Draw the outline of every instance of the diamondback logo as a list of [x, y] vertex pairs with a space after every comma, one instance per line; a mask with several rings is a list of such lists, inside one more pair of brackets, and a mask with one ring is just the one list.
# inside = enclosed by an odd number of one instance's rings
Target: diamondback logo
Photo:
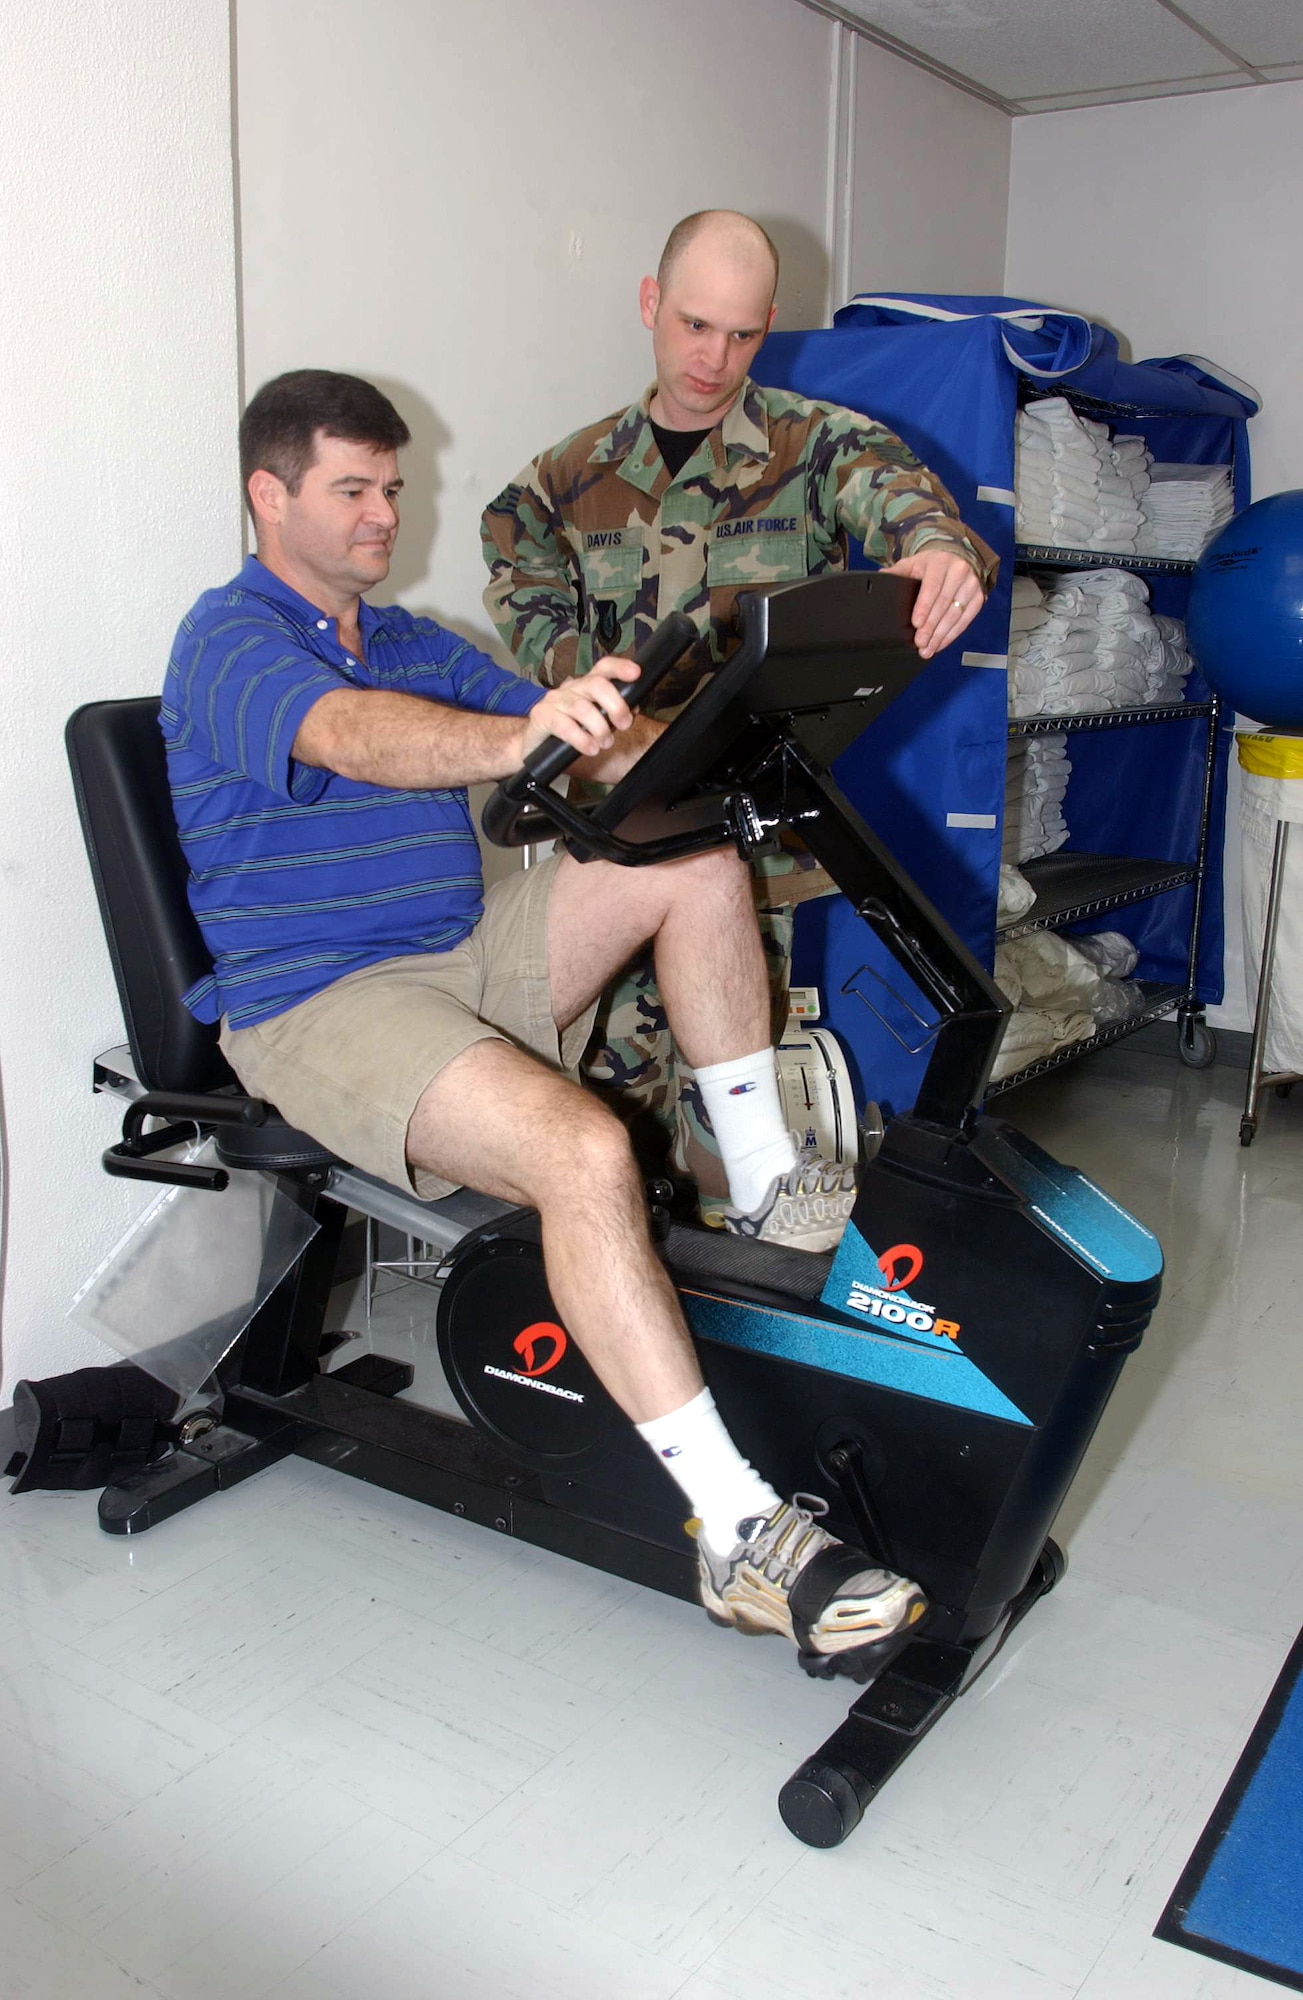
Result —
[[899, 1244], [881, 1253], [877, 1261], [883, 1282], [879, 1285], [860, 1279], [852, 1280], [845, 1304], [846, 1310], [862, 1314], [887, 1329], [929, 1334], [957, 1343], [960, 1330], [959, 1322], [937, 1316], [936, 1308], [913, 1298], [906, 1289], [922, 1272], [924, 1260], [922, 1252], [913, 1244]]
[[483, 1366], [483, 1375], [580, 1404], [586, 1403], [585, 1394], [541, 1379], [555, 1369], [566, 1353], [569, 1343], [565, 1330], [556, 1322], [535, 1322], [523, 1329], [514, 1340], [513, 1349], [521, 1358], [517, 1368], [512, 1370], [489, 1364]]
[[[522, 1357], [520, 1372], [531, 1377], [543, 1376], [555, 1368], [565, 1354], [568, 1344], [568, 1337], [561, 1326], [553, 1322], [538, 1322], [524, 1328], [513, 1342], [513, 1350]], [[543, 1349], [541, 1358], [538, 1351], [541, 1345]]]
[[915, 1245], [898, 1245], [882, 1253], [878, 1260], [879, 1268], [883, 1274], [887, 1292], [902, 1291], [920, 1275], [923, 1265], [923, 1255]]

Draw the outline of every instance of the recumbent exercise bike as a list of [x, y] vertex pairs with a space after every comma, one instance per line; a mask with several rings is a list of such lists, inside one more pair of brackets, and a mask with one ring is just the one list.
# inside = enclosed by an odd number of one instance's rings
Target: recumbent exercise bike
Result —
[[[853, 1215], [837, 1251], [815, 1256], [682, 1224], [654, 1210], [660, 1251], [680, 1293], [709, 1385], [736, 1444], [781, 1491], [823, 1494], [831, 1530], [921, 1583], [932, 1609], [854, 1702], [844, 1724], [781, 1788], [779, 1810], [796, 1837], [824, 1848], [844, 1840], [882, 1784], [1061, 1573], [1064, 1559], [1047, 1535], [1128, 1352], [1138, 1345], [1158, 1298], [1162, 1261], [1156, 1239], [1091, 1183], [979, 1109], [1009, 1003], [836, 787], [828, 767], [921, 669], [909, 618], [915, 587], [904, 579], [853, 572], [743, 594], [738, 648], [606, 798], [581, 805], [553, 788], [576, 753], [553, 738], [493, 794], [483, 816], [487, 836], [505, 846], [558, 837], [575, 853], [639, 866], [729, 843], [750, 856], [794, 828], [936, 1014], [931, 1053], [912, 1114], [894, 1117], [861, 1177]], [[188, 900], [154, 699], [90, 703], [68, 723], [68, 751], [131, 1047], [97, 1062], [95, 1084], [131, 1098], [109, 1172], [211, 1189], [215, 1229], [229, 1172], [270, 1172], [321, 1227], [222, 1365], [214, 1407], [169, 1454], [103, 1491], [99, 1520], [110, 1533], [134, 1534], [292, 1452], [667, 1593], [695, 1601], [697, 1573], [679, 1494], [561, 1327], [544, 1279], [537, 1218], [466, 1189], [432, 1204], [341, 1163], [239, 1088], [208, 1027], [195, 1022], [180, 997], [209, 964]], [[379, 1219], [449, 1254], [438, 1306], [438, 1355], [467, 1423], [402, 1400], [413, 1369], [374, 1353], [329, 1369], [340, 1338], [322, 1330], [348, 1211]], [[674, 617], [641, 650], [640, 700], [696, 633]], [[214, 1139], [220, 1167], [162, 1159], [194, 1125]], [[840, 1662], [804, 1660], [807, 1670], [833, 1673]]]

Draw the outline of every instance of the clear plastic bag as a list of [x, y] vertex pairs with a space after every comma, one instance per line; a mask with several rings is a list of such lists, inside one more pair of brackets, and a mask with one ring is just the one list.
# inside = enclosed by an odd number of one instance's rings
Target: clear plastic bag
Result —
[[1143, 1011], [1148, 1001], [1142, 985], [1135, 981], [1108, 977], [1102, 980], [1101, 991], [1093, 1006], [1094, 1019], [1101, 1026], [1110, 1026], [1126, 1020]]
[[1074, 934], [1071, 940], [1076, 949], [1093, 963], [1109, 979], [1125, 979], [1132, 973], [1138, 961], [1139, 953], [1133, 941], [1122, 933], [1114, 931], [1104, 931], [1091, 934]]
[[[77, 1291], [67, 1314], [81, 1327], [187, 1399], [205, 1384], [275, 1287], [309, 1243], [319, 1226], [268, 1173], [237, 1171], [220, 1194], [191, 1187], [164, 1187]], [[210, 1140], [193, 1146], [181, 1157], [206, 1163], [217, 1159]]]

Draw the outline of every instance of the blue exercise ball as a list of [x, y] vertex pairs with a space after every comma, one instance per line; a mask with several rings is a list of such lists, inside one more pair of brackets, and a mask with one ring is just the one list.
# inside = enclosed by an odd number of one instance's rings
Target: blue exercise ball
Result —
[[1209, 685], [1240, 713], [1270, 728], [1288, 731], [1303, 730], [1303, 490], [1289, 490], [1257, 501], [1235, 517], [1210, 544], [1198, 561], [1187, 601], [1186, 622], [1190, 648]]

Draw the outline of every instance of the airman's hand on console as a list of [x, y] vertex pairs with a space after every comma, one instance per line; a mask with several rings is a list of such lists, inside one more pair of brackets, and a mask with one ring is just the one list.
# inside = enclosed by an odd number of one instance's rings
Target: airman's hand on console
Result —
[[955, 641], [974, 619], [985, 601], [985, 592], [970, 562], [957, 553], [937, 547], [927, 548], [886, 567], [883, 573], [917, 578], [920, 586], [912, 614], [917, 650], [927, 660]]

